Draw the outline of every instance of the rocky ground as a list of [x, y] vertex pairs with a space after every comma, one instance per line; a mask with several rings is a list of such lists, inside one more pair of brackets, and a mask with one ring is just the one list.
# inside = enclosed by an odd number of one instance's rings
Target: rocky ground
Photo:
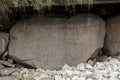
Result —
[[[120, 80], [120, 47], [119, 45], [120, 41], [119, 35], [118, 35], [120, 31], [119, 26], [120, 16], [111, 19], [107, 21], [107, 25], [100, 17], [93, 15], [89, 16], [85, 14], [86, 15], [77, 16], [70, 19], [65, 20], [61, 19], [56, 19], [37, 17], [39, 16], [24, 21], [24, 20], [14, 26], [10, 31], [10, 35], [8, 38], [8, 34], [1, 33], [1, 41], [0, 68], [0, 80]], [[52, 70], [44, 70], [47, 69], [55, 69], [60, 67], [62, 69]], [[109, 27], [106, 31], [105, 29], [105, 24]], [[106, 39], [104, 41], [105, 33], [107, 33]], [[115, 55], [113, 56], [105, 56], [105, 54], [108, 55]], [[69, 66], [66, 64], [73, 65], [77, 65], [75, 66]], [[82, 63], [80, 62], [85, 62], [87, 59], [87, 63]], [[63, 27], [67, 25], [69, 27]], [[39, 25], [45, 25], [43, 26], [39, 27], [41, 26]], [[6, 45], [3, 44], [6, 42]], [[9, 51], [9, 55], [8, 53], [7, 51]], [[47, 24], [45, 23], [48, 22]], [[73, 23], [75, 24], [70, 24]], [[89, 22], [89, 27], [88, 25]], [[59, 26], [60, 28], [57, 27]], [[10, 42], [9, 40], [10, 37]], [[104, 44], [105, 46], [102, 45]]]
[[[15, 67], [16, 65], [17, 64], [12, 64], [13, 61], [12, 60], [6, 61], [2, 60], [0, 61], [1, 63], [0, 68], [1, 66], [0, 73], [0, 80], [120, 80], [120, 55], [115, 55], [117, 56], [110, 57], [104, 58], [106, 57], [102, 57], [98, 59], [89, 60], [88, 63], [81, 63], [74, 67], [75, 66], [71, 67], [67, 65], [67, 64], [63, 66], [63, 68], [59, 70], [51, 70], [35, 69], [31, 69], [25, 68], [19, 65], [19, 66]], [[102, 58], [103, 61], [101, 62], [97, 62]], [[9, 66], [7, 67], [4, 66]]]

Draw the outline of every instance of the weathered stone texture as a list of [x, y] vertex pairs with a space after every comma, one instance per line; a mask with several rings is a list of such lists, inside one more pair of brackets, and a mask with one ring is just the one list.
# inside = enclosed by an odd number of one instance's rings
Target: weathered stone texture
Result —
[[114, 17], [107, 20], [107, 24], [106, 31], [107, 31], [106, 34], [105, 45], [104, 49], [107, 50], [108, 55], [114, 55], [119, 53], [120, 55], [120, 15], [115, 17]]
[[104, 47], [103, 46], [104, 39], [105, 33], [105, 25], [104, 21], [100, 18], [96, 16], [92, 15], [80, 15], [82, 16], [77, 16], [67, 20], [65, 19], [48, 18], [44, 17], [39, 17], [39, 16], [24, 20], [18, 23], [10, 30], [11, 38], [9, 49], [9, 54], [18, 58], [36, 67], [40, 67], [46, 69], [56, 69], [61, 68], [64, 64], [75, 65], [80, 64], [78, 63], [84, 62], [94, 53], [96, 49]]
[[6, 50], [8, 43], [8, 39], [9, 35], [6, 33], [0, 32], [0, 55]]
[[0, 77], [0, 80], [16, 80], [17, 78], [10, 76], [3, 76], [5, 77]]

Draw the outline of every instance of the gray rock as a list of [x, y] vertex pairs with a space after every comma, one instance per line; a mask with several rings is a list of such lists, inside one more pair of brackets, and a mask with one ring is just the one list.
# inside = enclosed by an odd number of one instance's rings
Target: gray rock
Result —
[[106, 32], [105, 46], [104, 48], [109, 56], [110, 55], [120, 54], [120, 15], [115, 17], [114, 17], [107, 20], [107, 25], [106, 29], [107, 33]]
[[[72, 43], [72, 45], [67, 45], [66, 50], [67, 51], [65, 55], [65, 58], [68, 64], [71, 65], [77, 65], [79, 63], [84, 62], [90, 58], [92, 56], [97, 56], [97, 53], [95, 52], [99, 52], [95, 50], [98, 50], [103, 47], [104, 40], [105, 34], [105, 24], [103, 20], [99, 17], [94, 15], [86, 14], [88, 15], [82, 15], [74, 17], [68, 20], [68, 22], [67, 26], [69, 27], [66, 36], [67, 34], [66, 38], [66, 42], [70, 44], [71, 41]], [[77, 45], [73, 44], [76, 43]]]
[[6, 50], [8, 42], [8, 37], [9, 37], [7, 33], [0, 32], [0, 55]]
[[7, 76], [13, 74], [15, 72], [20, 72], [20, 69], [16, 68], [2, 68], [4, 69], [0, 69], [0, 75], [5, 76]]
[[15, 80], [18, 79], [12, 76], [2, 76], [4, 77], [0, 77], [0, 80]]
[[7, 61], [1, 60], [0, 59], [0, 63], [6, 66], [14, 68], [15, 66], [15, 64], [13, 64]]
[[0, 69], [4, 68], [4, 67], [0, 62]]
[[54, 78], [49, 77], [46, 77], [42, 78], [42, 80], [54, 80]]
[[9, 48], [9, 54], [16, 57], [16, 58], [38, 68], [38, 67], [46, 69], [57, 69], [61, 68], [64, 64], [75, 65], [79, 64], [79, 63], [87, 61], [88, 58], [94, 53], [96, 49], [104, 47], [103, 46], [104, 39], [105, 33], [105, 25], [104, 21], [100, 18], [96, 16], [92, 15], [80, 15], [82, 16], [77, 16], [72, 18], [68, 20], [63, 19], [51, 18], [41, 17], [39, 16], [24, 20], [18, 23], [12, 28], [10, 32], [11, 38], [10, 37], [11, 40]]

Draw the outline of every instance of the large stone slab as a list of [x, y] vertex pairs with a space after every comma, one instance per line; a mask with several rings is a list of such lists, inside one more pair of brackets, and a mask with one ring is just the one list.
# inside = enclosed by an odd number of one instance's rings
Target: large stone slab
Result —
[[104, 21], [100, 18], [96, 16], [92, 15], [80, 15], [82, 16], [77, 16], [72, 18], [68, 20], [63, 19], [51, 18], [41, 17], [39, 16], [24, 20], [18, 23], [12, 28], [10, 32], [11, 38], [9, 49], [9, 54], [27, 63], [33, 65], [31, 66], [40, 67], [46, 69], [56, 69], [61, 68], [64, 64], [75, 65], [79, 64], [79, 63], [87, 61], [88, 58], [94, 53], [96, 49], [104, 47], [103, 46], [104, 39], [105, 33], [105, 25]]
[[17, 78], [10, 76], [2, 76], [4, 77], [0, 77], [0, 80], [16, 80]]
[[9, 35], [6, 33], [0, 32], [0, 55], [6, 50], [8, 43], [8, 39]]
[[107, 20], [107, 25], [106, 29], [107, 33], [106, 32], [105, 46], [104, 48], [109, 56], [110, 55], [120, 54], [120, 14], [119, 16], [113, 17]]
[[103, 20], [99, 17], [94, 15], [86, 14], [82, 14], [84, 15], [77, 16], [72, 18], [67, 21], [67, 25], [69, 28], [67, 30], [66, 42], [71, 42], [72, 45], [67, 45], [66, 49], [67, 53], [65, 53], [66, 60], [69, 65], [76, 65], [81, 62], [85, 62], [88, 58], [90, 58], [91, 55], [92, 57], [97, 55], [98, 54], [94, 52], [98, 52], [95, 50], [99, 50], [99, 48], [102, 48], [104, 43], [105, 31], [105, 24]]

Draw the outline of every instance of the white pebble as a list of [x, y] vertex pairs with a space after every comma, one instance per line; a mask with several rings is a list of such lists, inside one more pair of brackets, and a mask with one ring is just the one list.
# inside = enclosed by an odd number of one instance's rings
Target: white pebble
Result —
[[55, 80], [63, 80], [62, 76], [60, 75], [55, 75]]
[[91, 66], [90, 64], [84, 63], [78, 64], [77, 67], [71, 67], [67, 65], [67, 64], [63, 66], [62, 70], [57, 71], [55, 70], [46, 70], [46, 71], [42, 69], [32, 70], [31, 71], [28, 69], [24, 69], [20, 72], [20, 76], [25, 78], [29, 76], [30, 76], [36, 79], [36, 80], [40, 80], [45, 77], [49, 77], [53, 79], [54, 80], [120, 80], [120, 61], [116, 59], [109, 58], [110, 59], [106, 59], [108, 60], [103, 62], [98, 62], [94, 65], [96, 66]]

